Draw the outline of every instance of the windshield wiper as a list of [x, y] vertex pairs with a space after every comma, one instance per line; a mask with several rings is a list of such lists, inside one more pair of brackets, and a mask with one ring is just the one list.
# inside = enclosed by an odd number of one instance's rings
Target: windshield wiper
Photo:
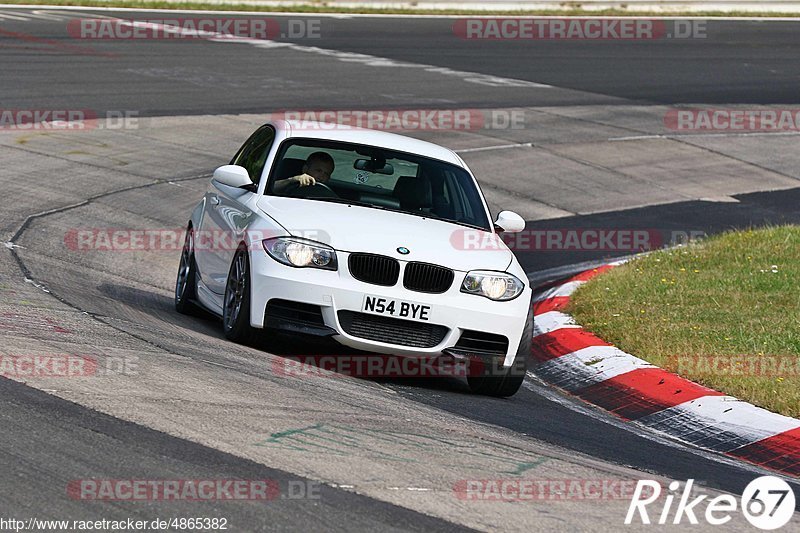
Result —
[[484, 231], [490, 231], [483, 227], [465, 222], [460, 221], [439, 216], [432, 213], [421, 212], [411, 211], [397, 211], [403, 213], [410, 214], [416, 216], [442, 221], [459, 225], [465, 226]]
[[310, 199], [327, 202], [344, 204], [360, 206], [365, 207], [370, 207], [380, 209], [386, 209], [385, 207], [369, 203], [356, 200], [352, 200], [343, 198], [312, 198], [314, 197], [308, 199]]

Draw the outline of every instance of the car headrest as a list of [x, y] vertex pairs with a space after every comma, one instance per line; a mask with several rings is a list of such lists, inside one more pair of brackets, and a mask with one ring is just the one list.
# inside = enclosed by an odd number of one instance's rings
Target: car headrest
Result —
[[432, 207], [432, 192], [430, 182], [423, 177], [409, 176], [400, 176], [397, 181], [394, 189], [393, 194], [400, 202], [402, 208], [413, 209], [429, 208]]
[[299, 175], [303, 173], [303, 167], [306, 160], [294, 158], [283, 158], [278, 164], [275, 177], [276, 180], [281, 180]]

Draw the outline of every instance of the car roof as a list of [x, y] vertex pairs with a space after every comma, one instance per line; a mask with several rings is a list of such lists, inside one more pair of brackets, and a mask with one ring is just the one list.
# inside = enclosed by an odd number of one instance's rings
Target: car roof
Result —
[[463, 168], [464, 164], [460, 157], [451, 150], [432, 143], [393, 133], [351, 126], [339, 127], [332, 123], [327, 123], [312, 121], [278, 120], [272, 122], [277, 129], [285, 131], [287, 138], [307, 138], [339, 141], [380, 147], [423, 156], [451, 163]]

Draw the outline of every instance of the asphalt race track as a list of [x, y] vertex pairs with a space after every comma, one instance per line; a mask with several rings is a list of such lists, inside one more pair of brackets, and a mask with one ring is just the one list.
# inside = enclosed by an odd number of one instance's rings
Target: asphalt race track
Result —
[[[463, 499], [455, 488], [467, 480], [507, 479], [582, 480], [696, 480], [706, 493], [738, 493], [764, 470], [681, 445], [622, 422], [547, 387], [531, 375], [519, 393], [507, 401], [469, 395], [461, 381], [383, 380], [284, 375], [281, 356], [227, 342], [216, 319], [177, 315], [171, 301], [179, 250], [108, 251], [76, 247], [68, 237], [73, 230], [119, 228], [180, 231], [206, 187], [209, 176], [270, 113], [300, 110], [468, 109], [485, 117], [517, 117], [516, 127], [492, 126], [488, 119], [466, 130], [420, 130], [407, 133], [457, 150], [476, 174], [494, 212], [507, 207], [525, 216], [528, 230], [643, 230], [659, 245], [731, 228], [800, 221], [800, 155], [797, 132], [677, 131], [665, 117], [690, 107], [791, 109], [798, 101], [800, 22], [709, 21], [704, 39], [584, 42], [474, 41], [454, 36], [452, 19], [367, 17], [272, 17], [283, 27], [292, 20], [319, 21], [320, 36], [243, 43], [206, 38], [139, 41], [71, 38], [68, 23], [84, 16], [162, 19], [154, 13], [1, 7], [0, 12], [0, 110], [81, 110], [101, 119], [98, 126], [77, 131], [0, 127], [0, 181], [4, 194], [0, 228], [0, 355], [91, 356], [99, 362], [98, 372], [85, 377], [0, 378], [0, 518], [90, 520], [225, 517], [231, 530], [415, 530], [603, 531], [622, 524], [629, 500], [488, 502]], [[94, 501], [77, 498], [67, 488], [82, 479], [199, 480], [272, 480], [280, 491], [271, 501]], [[517, 254], [533, 280], [575, 263], [629, 255], [632, 249], [571, 250], [520, 245]], [[745, 531], [749, 525], [736, 517], [726, 528]]]

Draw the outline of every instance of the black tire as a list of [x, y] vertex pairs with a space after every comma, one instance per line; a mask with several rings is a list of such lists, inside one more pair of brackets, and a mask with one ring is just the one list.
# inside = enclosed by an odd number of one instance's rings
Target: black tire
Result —
[[244, 245], [240, 245], [233, 259], [228, 275], [223, 303], [223, 327], [226, 338], [235, 342], [243, 344], [251, 344], [255, 342], [258, 336], [256, 330], [250, 326], [250, 302], [251, 298], [250, 289], [251, 284], [248, 252]]
[[518, 391], [524, 381], [531, 349], [533, 322], [533, 311], [530, 307], [514, 364], [509, 368], [503, 371], [503, 357], [497, 357], [478, 375], [468, 375], [467, 379], [471, 392], [478, 394], [496, 397], [510, 397]]
[[190, 315], [196, 315], [198, 308], [195, 303], [196, 295], [196, 291], [197, 271], [194, 256], [194, 235], [192, 225], [187, 227], [184, 245], [182, 250], [175, 288], [175, 309], [180, 313]]

